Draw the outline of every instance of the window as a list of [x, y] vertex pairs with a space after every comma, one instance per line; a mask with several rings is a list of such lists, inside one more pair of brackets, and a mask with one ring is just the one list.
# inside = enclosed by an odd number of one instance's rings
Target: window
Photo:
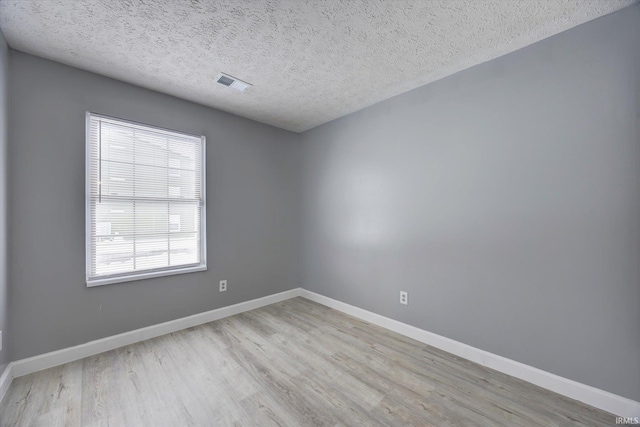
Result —
[[128, 122], [87, 112], [86, 231], [86, 261], [87, 287], [159, 276], [206, 270], [205, 211], [205, 138]]

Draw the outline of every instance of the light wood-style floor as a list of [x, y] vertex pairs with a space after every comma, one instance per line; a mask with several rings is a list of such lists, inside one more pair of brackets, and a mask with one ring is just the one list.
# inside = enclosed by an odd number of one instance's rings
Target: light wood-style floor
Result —
[[0, 406], [0, 426], [304, 426], [453, 426], [610, 426], [616, 424], [614, 416], [356, 319], [302, 298], [297, 298], [157, 338], [15, 379]]

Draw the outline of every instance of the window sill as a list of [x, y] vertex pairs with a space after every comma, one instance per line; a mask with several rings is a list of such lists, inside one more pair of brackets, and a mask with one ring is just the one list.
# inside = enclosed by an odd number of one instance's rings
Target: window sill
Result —
[[196, 266], [191, 266], [169, 270], [162, 270], [145, 272], [120, 276], [101, 278], [87, 280], [86, 285], [88, 287], [92, 287], [112, 284], [161, 277], [208, 270], [206, 265], [194, 265]]

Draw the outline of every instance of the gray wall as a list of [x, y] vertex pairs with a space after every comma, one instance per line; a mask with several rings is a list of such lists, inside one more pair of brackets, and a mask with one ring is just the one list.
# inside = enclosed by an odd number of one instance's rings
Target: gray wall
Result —
[[[636, 400], [640, 400], [639, 182], [640, 6], [633, 6], [497, 59], [381, 103], [303, 134], [303, 188], [304, 272], [302, 287], [517, 361]], [[409, 291], [409, 306], [399, 305], [399, 290]]]
[[7, 240], [7, 181], [8, 177], [7, 173], [8, 117], [8, 70], [9, 52], [8, 47], [1, 32], [0, 33], [0, 331], [3, 331], [3, 336], [2, 349], [0, 352], [0, 376], [10, 361], [9, 349], [8, 320], [8, 309]]
[[[295, 187], [298, 168], [296, 159], [298, 135], [191, 103], [11, 50], [10, 172], [9, 226], [12, 339], [12, 360], [19, 359], [286, 290], [299, 286], [298, 264], [290, 262], [299, 252], [298, 227], [300, 205]], [[207, 215], [208, 271], [92, 288], [85, 288], [84, 192], [85, 114], [87, 110], [103, 114], [207, 136]], [[220, 279], [229, 279], [229, 291], [217, 293]]]

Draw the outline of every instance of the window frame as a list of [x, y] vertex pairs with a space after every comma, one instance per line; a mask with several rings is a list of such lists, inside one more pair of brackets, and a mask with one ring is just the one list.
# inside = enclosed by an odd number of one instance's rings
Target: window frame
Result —
[[[207, 269], [206, 220], [206, 137], [204, 136], [146, 124], [92, 112], [86, 110], [85, 117], [85, 251], [85, 270], [86, 274], [85, 281], [87, 287], [92, 287], [140, 280], [208, 270]], [[201, 184], [200, 219], [200, 263], [181, 266], [167, 267], [138, 272], [132, 271], [100, 277], [91, 278], [91, 254], [92, 246], [91, 213], [91, 173], [90, 126], [92, 117], [120, 122], [129, 126], [151, 129], [160, 133], [178, 134], [200, 139], [201, 151]]]

